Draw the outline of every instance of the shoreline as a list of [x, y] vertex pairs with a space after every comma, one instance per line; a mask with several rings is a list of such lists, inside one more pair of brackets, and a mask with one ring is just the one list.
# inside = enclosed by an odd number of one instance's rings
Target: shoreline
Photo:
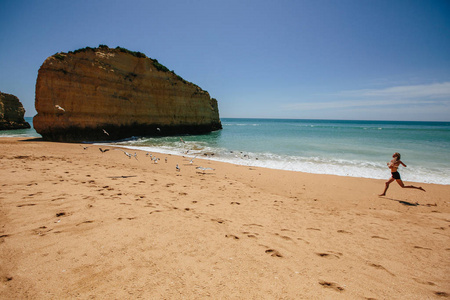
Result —
[[[82, 298], [206, 298], [331, 298], [342, 297], [347, 299], [374, 298], [437, 298], [450, 294], [450, 283], [446, 275], [450, 266], [449, 259], [450, 185], [420, 183], [428, 192], [401, 188], [393, 182], [386, 197], [377, 197], [384, 187], [385, 180], [305, 173], [245, 166], [197, 158], [190, 164], [191, 157], [156, 154], [161, 160], [156, 164], [142, 151], [135, 150], [139, 156], [129, 158], [121, 151], [100, 152], [98, 148], [113, 148], [94, 145], [55, 143], [23, 138], [1, 138], [0, 144], [2, 194], [0, 198], [0, 298], [54, 298], [69, 297]], [[196, 167], [215, 169], [202, 170]]]
[[[259, 165], [256, 163], [261, 161], [257, 158], [256, 160], [245, 159], [241, 158], [240, 162], [236, 156], [235, 160], [228, 158], [217, 158], [214, 156], [206, 156], [201, 153], [189, 154], [176, 153], [175, 151], [171, 150], [164, 152], [155, 147], [124, 145], [117, 145], [105, 143], [93, 143], [91, 144], [102, 146], [123, 148], [135, 151], [148, 152], [153, 152], [162, 155], [170, 155], [194, 158], [194, 157], [215, 162], [224, 163], [246, 167], [260, 168], [272, 170], [291, 172], [297, 172], [305, 174], [335, 176], [353, 178], [362, 178], [376, 180], [381, 180], [388, 181], [390, 173], [389, 168], [385, 168], [386, 177], [382, 178], [344, 174], [328, 173], [316, 171], [306, 171], [267, 166], [263, 165]], [[430, 182], [418, 181], [403, 179], [406, 182], [418, 184], [433, 184], [446, 186], [450, 186], [450, 183], [446, 184], [444, 183]], [[402, 173], [407, 172], [411, 170], [402, 169]]]
[[[195, 151], [202, 152], [199, 149], [205, 146], [208, 152], [217, 154], [207, 159], [250, 167], [266, 168], [275, 170], [296, 171], [310, 174], [329, 175], [334, 175], [348, 177], [388, 180], [391, 174], [383, 162], [387, 157], [371, 157], [359, 158], [355, 157], [351, 158], [343, 156], [304, 157], [300, 155], [291, 155], [274, 152], [254, 152], [242, 150], [226, 150], [226, 148], [212, 148], [208, 145], [197, 145], [197, 141], [189, 141]], [[428, 184], [450, 185], [450, 179], [448, 175], [448, 167], [441, 167], [449, 164], [439, 162], [438, 166], [435, 162], [428, 162], [411, 158], [411, 163], [408, 168], [402, 168], [401, 173], [404, 181]], [[148, 146], [139, 142], [137, 147], [133, 142], [121, 144], [126, 141], [133, 141], [133, 138], [113, 142], [118, 144], [114, 145], [107, 141], [99, 142], [82, 142], [80, 143], [99, 144], [114, 147], [123, 147], [135, 150], [146, 151], [183, 156], [185, 155], [180, 149], [188, 150], [190, 148], [182, 145]], [[28, 136], [16, 135], [18, 136], [0, 136], [0, 138], [27, 138]], [[37, 136], [31, 134], [28, 138], [38, 138], [41, 136]], [[342, 122], [342, 120], [327, 120], [330, 121], [338, 121]], [[385, 122], [391, 123], [394, 121], [387, 121]], [[143, 148], [148, 149], [152, 150], [143, 150]], [[348, 122], [354, 122], [349, 119]]]

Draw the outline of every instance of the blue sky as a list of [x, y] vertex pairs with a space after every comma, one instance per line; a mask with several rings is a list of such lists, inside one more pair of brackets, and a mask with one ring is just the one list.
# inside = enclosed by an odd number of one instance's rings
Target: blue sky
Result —
[[35, 116], [34, 104], [35, 86], [38, 69], [47, 57], [59, 52], [67, 52], [88, 46], [96, 47], [100, 44], [142, 52], [158, 61], [184, 78], [200, 86], [219, 101], [220, 117], [387, 120], [450, 121], [450, 1], [424, 0], [293, 0], [253, 1], [237, 0], [143, 1], [81, 0], [37, 1], [1, 0], [0, 8], [0, 91], [18, 96], [26, 110], [26, 116]]

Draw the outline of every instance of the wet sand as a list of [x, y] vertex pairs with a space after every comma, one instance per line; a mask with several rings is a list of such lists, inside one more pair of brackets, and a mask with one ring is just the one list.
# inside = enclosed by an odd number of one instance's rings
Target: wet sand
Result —
[[[43, 142], [37, 139], [0, 138], [0, 299], [205, 299], [440, 299], [450, 297], [450, 195], [450, 186], [412, 183], [424, 187], [426, 192], [410, 189], [402, 189], [394, 182], [385, 197], [380, 197], [385, 180], [319, 175], [241, 166], [204, 160], [197, 158], [190, 164], [192, 158], [152, 153], [161, 159], [156, 164], [143, 152], [137, 151], [137, 159], [127, 157], [122, 150], [112, 150], [102, 153], [97, 145], [84, 149], [86, 145]], [[204, 171], [196, 167], [213, 168]]]

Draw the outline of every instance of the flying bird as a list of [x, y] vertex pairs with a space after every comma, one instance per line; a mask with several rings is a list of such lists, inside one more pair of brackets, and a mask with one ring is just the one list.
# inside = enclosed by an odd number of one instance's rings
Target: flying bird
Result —
[[205, 174], [205, 171], [209, 170], [213, 170], [214, 172], [215, 169], [208, 167], [207, 168], [203, 167], [197, 167], [196, 169], [202, 170], [201, 174], [202, 173]]
[[99, 148], [99, 150], [103, 153], [108, 151], [111, 149], [105, 149]]
[[203, 171], [210, 170], [215, 170], [215, 169], [208, 167], [207, 168], [203, 167], [196, 167], [196, 169], [199, 169]]
[[109, 133], [104, 129], [102, 129], [105, 134], [109, 136]]
[[137, 156], [136, 152], [134, 155], [132, 155], [129, 153], [121, 149], [114, 149], [112, 150], [116, 150], [124, 152], [124, 154], [128, 156], [128, 158], [134, 157], [137, 161], [138, 159], [137, 160]]
[[58, 105], [55, 105], [55, 108], [61, 111], [64, 111], [65, 113], [65, 109]]

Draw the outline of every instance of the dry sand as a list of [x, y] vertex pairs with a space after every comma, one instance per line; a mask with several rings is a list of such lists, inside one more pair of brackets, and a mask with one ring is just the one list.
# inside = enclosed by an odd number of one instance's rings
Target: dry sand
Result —
[[[450, 296], [450, 186], [421, 184], [427, 192], [401, 188], [393, 182], [386, 197], [378, 197], [384, 186], [384, 180], [318, 175], [241, 166], [198, 159], [190, 164], [190, 158], [158, 154], [161, 159], [156, 165], [142, 152], [138, 152], [138, 160], [128, 157], [121, 151], [100, 152], [97, 145], [85, 149], [79, 144], [50, 143], [34, 139], [0, 138], [0, 299], [205, 299], [441, 299]], [[215, 168], [200, 173], [197, 166]]]

